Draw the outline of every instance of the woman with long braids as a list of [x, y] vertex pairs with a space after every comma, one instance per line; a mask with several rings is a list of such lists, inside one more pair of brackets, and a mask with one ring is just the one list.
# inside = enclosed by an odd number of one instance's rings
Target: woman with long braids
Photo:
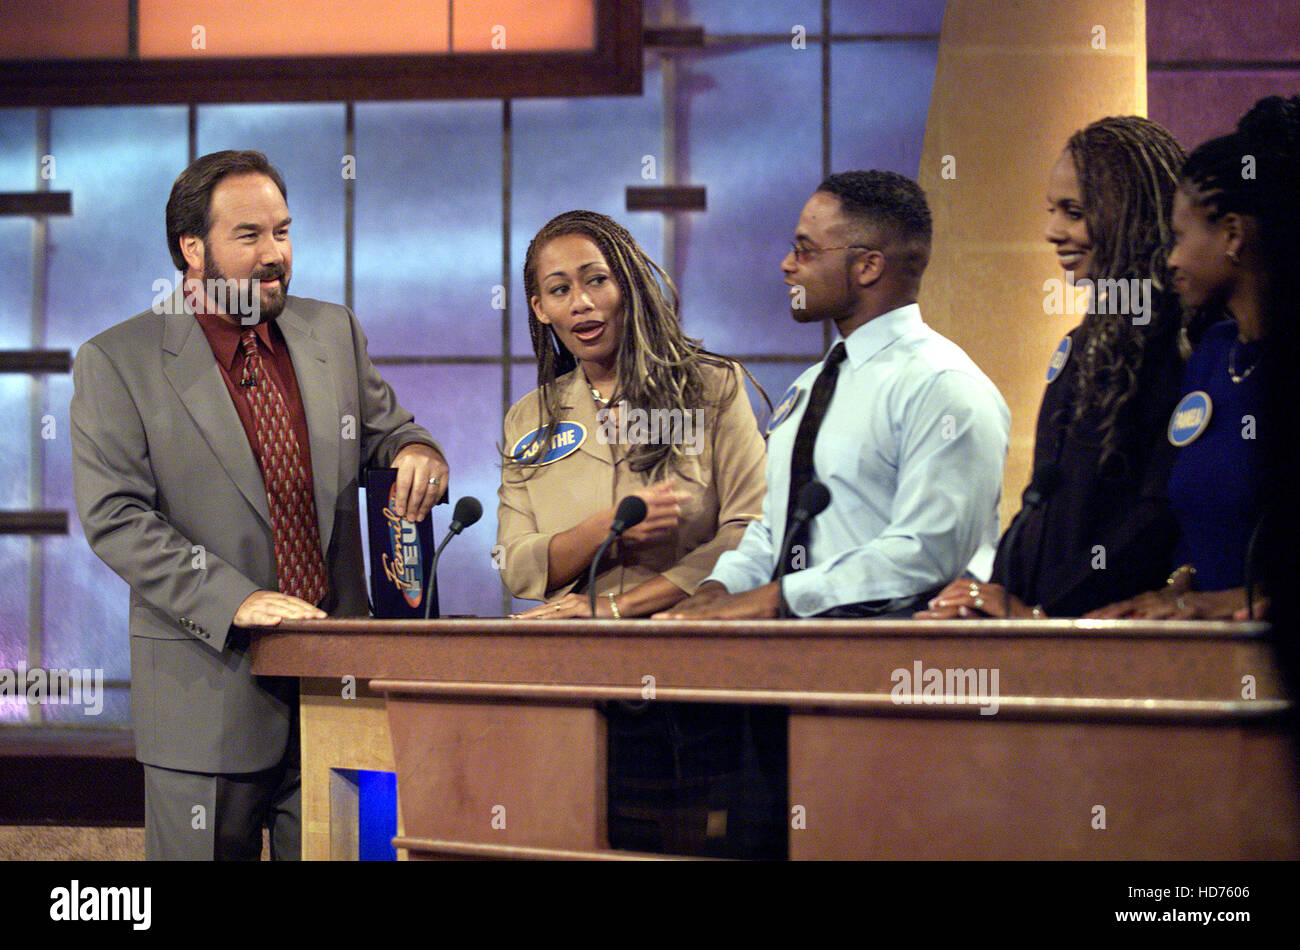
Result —
[[1143, 118], [1129, 116], [1104, 118], [1075, 133], [1049, 172], [1047, 236], [1070, 283], [1086, 287], [1090, 299], [1084, 320], [1063, 339], [1051, 361], [1037, 425], [1032, 475], [1022, 508], [1001, 540], [990, 584], [962, 577], [945, 588], [919, 618], [1077, 616], [1161, 582], [1176, 539], [1176, 526], [1165, 493], [1173, 452], [1164, 431], [1177, 397], [1182, 364], [1179, 346], [1180, 308], [1171, 288], [1165, 252], [1170, 238], [1170, 210], [1183, 152], [1167, 130]]
[[1295, 301], [1278, 299], [1284, 270], [1296, 267], [1287, 244], [1296, 221], [1279, 215], [1279, 208], [1294, 207], [1300, 164], [1300, 97], [1261, 99], [1240, 121], [1236, 132], [1208, 141], [1193, 151], [1183, 167], [1173, 209], [1174, 245], [1169, 256], [1175, 287], [1189, 310], [1211, 311], [1223, 318], [1205, 332], [1186, 368], [1181, 398], [1168, 424], [1169, 439], [1177, 448], [1168, 491], [1180, 528], [1180, 539], [1169, 566], [1175, 567], [1166, 584], [1093, 613], [1098, 618], [1242, 619], [1262, 614], [1258, 592], [1250, 589], [1251, 546], [1263, 515], [1262, 445], [1273, 436], [1264, 414], [1269, 328], [1284, 310], [1295, 311]]
[[[748, 400], [740, 366], [706, 351], [680, 330], [677, 293], [670, 280], [616, 221], [591, 211], [570, 211], [548, 222], [530, 244], [523, 264], [539, 387], [512, 407], [506, 417], [498, 535], [503, 581], [517, 597], [550, 601], [518, 616], [528, 618], [590, 617], [587, 573], [624, 497], [637, 494], [646, 502], [647, 518], [624, 533], [597, 568], [594, 588], [598, 617], [641, 617], [674, 605], [696, 590], [722, 552], [736, 545], [749, 522], [760, 514], [765, 488], [766, 448]], [[607, 704], [609, 781], [608, 834], [613, 848], [739, 858], [780, 858], [786, 856], [784, 774], [786, 738], [784, 711], [777, 707], [669, 703]]]
[[708, 352], [681, 332], [675, 287], [622, 226], [604, 215], [574, 210], [551, 219], [531, 242], [523, 266], [532, 342], [538, 363], [538, 389], [517, 402], [507, 414], [498, 531], [504, 582], [515, 596], [550, 602], [521, 616], [553, 619], [591, 615], [585, 582], [593, 557], [608, 534], [619, 500], [634, 493], [646, 501], [647, 518], [623, 534], [599, 567], [595, 583], [599, 617], [639, 617], [671, 606], [695, 590], [722, 551], [735, 546], [749, 521], [759, 514], [765, 489], [765, 449], [737, 365]]

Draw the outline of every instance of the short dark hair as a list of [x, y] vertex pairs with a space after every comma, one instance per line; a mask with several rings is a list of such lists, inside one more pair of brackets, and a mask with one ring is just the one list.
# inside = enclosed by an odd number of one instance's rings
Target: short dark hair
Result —
[[932, 230], [931, 216], [924, 192], [916, 182], [905, 176], [891, 171], [869, 170], [831, 174], [816, 189], [839, 197], [845, 214], [876, 227], [894, 232], [889, 236], [904, 242], [921, 246], [928, 251]]
[[206, 239], [211, 225], [210, 208], [212, 192], [221, 180], [232, 174], [259, 173], [271, 179], [287, 202], [287, 190], [280, 173], [261, 152], [249, 150], [223, 150], [199, 157], [182, 172], [173, 185], [166, 207], [166, 229], [168, 249], [176, 268], [184, 273], [187, 264], [179, 246], [179, 238], [190, 233]]

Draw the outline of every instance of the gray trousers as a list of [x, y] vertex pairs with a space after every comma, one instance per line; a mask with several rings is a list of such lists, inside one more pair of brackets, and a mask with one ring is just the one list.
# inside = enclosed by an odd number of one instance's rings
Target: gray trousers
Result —
[[292, 731], [287, 753], [277, 766], [256, 773], [210, 774], [173, 770], [145, 764], [145, 843], [147, 860], [183, 860], [196, 861], [259, 860], [262, 853], [262, 828], [269, 828], [271, 860], [301, 860], [301, 806], [300, 767], [296, 731]]

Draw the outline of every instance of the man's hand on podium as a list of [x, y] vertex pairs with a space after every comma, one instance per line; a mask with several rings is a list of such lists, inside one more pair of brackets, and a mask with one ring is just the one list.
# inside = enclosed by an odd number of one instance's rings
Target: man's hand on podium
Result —
[[285, 619], [322, 619], [327, 617], [326, 613], [315, 606], [299, 598], [276, 591], [258, 590], [249, 595], [240, 605], [233, 620], [234, 626], [273, 626]]
[[780, 605], [780, 587], [775, 581], [754, 589], [735, 594], [729, 594], [724, 586], [716, 582], [708, 582], [701, 587], [695, 595], [681, 602], [671, 609], [655, 614], [653, 619], [760, 619], [778, 617]]

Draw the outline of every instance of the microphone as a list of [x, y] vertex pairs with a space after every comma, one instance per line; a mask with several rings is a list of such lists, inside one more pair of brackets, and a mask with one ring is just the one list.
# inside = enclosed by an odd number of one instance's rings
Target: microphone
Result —
[[607, 549], [618, 536], [643, 521], [648, 513], [645, 501], [639, 496], [631, 495], [624, 498], [617, 507], [608, 535], [598, 549], [590, 565], [588, 577], [588, 586], [591, 615], [593, 619], [597, 616], [595, 604], [596, 597], [594, 586], [598, 566]]
[[[796, 496], [795, 503], [787, 518], [788, 528], [782, 545], [780, 558], [774, 579], [779, 587], [789, 565], [792, 545], [797, 533], [815, 517], [829, 506], [832, 497], [829, 490], [821, 481], [813, 480], [803, 485]], [[778, 616], [784, 620], [785, 614], [784, 599], [782, 596]]]
[[450, 540], [466, 528], [473, 525], [482, 517], [483, 511], [482, 504], [476, 497], [464, 496], [458, 500], [454, 508], [448, 532], [433, 554], [426, 581], [425, 592], [425, 608], [424, 619], [429, 619], [432, 601], [431, 593], [436, 575], [436, 569], [441, 553]]

